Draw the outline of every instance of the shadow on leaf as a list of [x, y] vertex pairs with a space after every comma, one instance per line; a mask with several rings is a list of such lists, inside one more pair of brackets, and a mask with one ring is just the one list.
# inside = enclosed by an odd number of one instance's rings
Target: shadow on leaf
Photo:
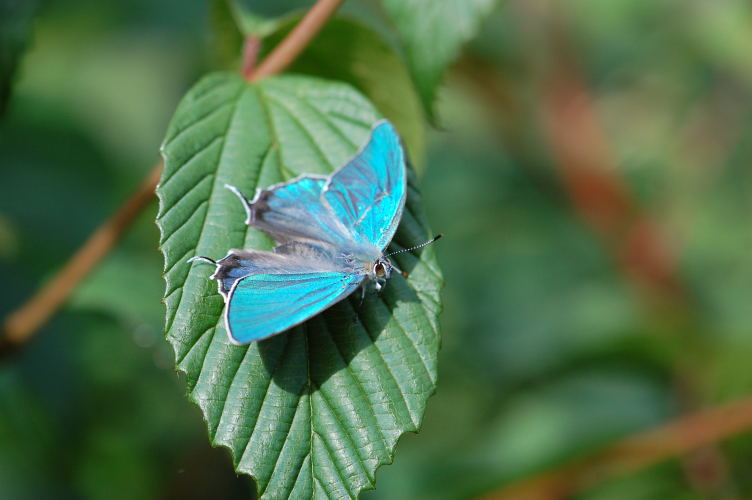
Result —
[[286, 391], [300, 395], [305, 391], [310, 378], [311, 389], [315, 390], [325, 383], [335, 373], [347, 369], [353, 359], [364, 349], [375, 348], [373, 344], [384, 331], [393, 314], [393, 310], [399, 301], [420, 302], [417, 295], [399, 275], [392, 278], [382, 293], [368, 293], [362, 305], [359, 291], [303, 324], [288, 331], [259, 343], [259, 352], [266, 368], [271, 373], [275, 384]]

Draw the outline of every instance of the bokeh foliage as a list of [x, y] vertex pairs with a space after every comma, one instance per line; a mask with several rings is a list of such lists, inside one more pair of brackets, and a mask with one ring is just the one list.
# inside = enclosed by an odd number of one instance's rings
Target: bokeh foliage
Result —
[[[748, 315], [752, 268], [749, 258], [752, 133], [749, 4], [744, 1], [577, 0], [558, 4], [557, 23], [564, 26], [598, 112], [618, 174], [671, 242], [693, 309], [691, 328], [675, 330], [645, 305], [640, 289], [625, 279], [614, 258], [573, 209], [541, 122], [547, 71], [554, 60], [548, 37], [551, 13], [536, 2], [506, 1], [490, 15], [439, 93], [435, 111], [442, 129], [429, 132], [425, 172], [419, 180], [432, 226], [448, 235], [436, 248], [447, 280], [438, 394], [429, 403], [422, 434], [402, 439], [394, 465], [377, 473], [378, 489], [363, 498], [464, 498], [560, 464], [612, 440], [677, 416], [684, 404], [673, 382], [678, 371], [697, 379], [697, 405], [709, 405], [749, 394], [752, 378], [748, 362], [752, 349]], [[217, 59], [209, 47], [208, 7], [199, 3], [71, 0], [44, 4], [35, 20], [0, 129], [0, 278], [3, 284], [1, 313], [14, 309], [42, 283], [151, 168], [166, 125], [180, 97]], [[248, 498], [254, 487], [234, 474], [226, 452], [208, 447], [200, 412], [185, 400], [172, 370], [172, 354], [161, 338], [163, 308], [154, 203], [65, 309], [18, 357], [0, 367], [0, 495], [4, 498]], [[706, 498], [687, 479], [680, 462], [676, 461], [600, 485], [574, 498]], [[719, 445], [728, 463], [729, 482], [743, 498], [752, 492], [752, 443], [743, 436]], [[367, 23], [374, 7], [349, 1], [347, 14]], [[381, 31], [390, 21], [382, 19], [370, 28]], [[497, 95], [492, 102], [477, 82]]]

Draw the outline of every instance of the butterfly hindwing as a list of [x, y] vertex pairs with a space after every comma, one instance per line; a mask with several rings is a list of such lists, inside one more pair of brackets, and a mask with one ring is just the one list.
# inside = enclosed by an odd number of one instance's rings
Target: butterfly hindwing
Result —
[[322, 190], [328, 178], [312, 176], [301, 176], [287, 182], [274, 185], [260, 191], [253, 201], [249, 201], [235, 188], [230, 188], [241, 197], [246, 206], [247, 214], [247, 224], [265, 232], [279, 244], [297, 241], [319, 242], [341, 247], [352, 240], [352, 232], [336, 217], [329, 207], [324, 204], [322, 198]]
[[289, 242], [275, 248], [273, 252], [254, 250], [247, 250], [233, 249], [226, 256], [215, 263], [217, 267], [211, 278], [218, 281], [220, 294], [227, 299], [229, 293], [236, 281], [250, 275], [263, 274], [275, 274], [332, 271], [341, 271], [341, 263], [336, 261], [326, 248], [310, 244], [298, 242]]
[[352, 293], [365, 278], [361, 275], [339, 272], [311, 272], [288, 274], [258, 274], [248, 276], [237, 281], [229, 292], [229, 298], [225, 313], [225, 323], [229, 336], [235, 343], [242, 344], [263, 339], [288, 329], [315, 315]]

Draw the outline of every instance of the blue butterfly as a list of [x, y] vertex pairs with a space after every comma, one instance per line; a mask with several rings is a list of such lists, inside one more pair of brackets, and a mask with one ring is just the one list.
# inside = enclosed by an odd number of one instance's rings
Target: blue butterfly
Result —
[[369, 141], [349, 162], [328, 176], [304, 175], [259, 191], [253, 200], [249, 200], [234, 186], [226, 186], [240, 198], [246, 210], [246, 224], [266, 232], [278, 244], [271, 252], [233, 249], [219, 261], [204, 257], [192, 258], [217, 265], [211, 279], [217, 280], [219, 292], [225, 299], [225, 326], [232, 343], [245, 344], [273, 336], [303, 322], [353, 293], [358, 287], [370, 282], [377, 291], [383, 287], [393, 270], [407, 276], [388, 260], [388, 256], [422, 247], [438, 239], [441, 235], [421, 245], [390, 254], [383, 254], [394, 235], [403, 213], [407, 191], [407, 178], [405, 153], [394, 127], [386, 120], [374, 125]]

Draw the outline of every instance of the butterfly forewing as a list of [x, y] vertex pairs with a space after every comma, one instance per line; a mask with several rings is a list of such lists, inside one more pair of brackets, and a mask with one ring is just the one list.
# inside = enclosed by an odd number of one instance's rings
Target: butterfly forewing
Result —
[[406, 198], [406, 172], [404, 152], [397, 134], [390, 122], [382, 121], [374, 128], [369, 142], [354, 158], [334, 174], [324, 188], [324, 198], [335, 214], [347, 228], [353, 231], [368, 243], [382, 250], [390, 243], [400, 221]]

